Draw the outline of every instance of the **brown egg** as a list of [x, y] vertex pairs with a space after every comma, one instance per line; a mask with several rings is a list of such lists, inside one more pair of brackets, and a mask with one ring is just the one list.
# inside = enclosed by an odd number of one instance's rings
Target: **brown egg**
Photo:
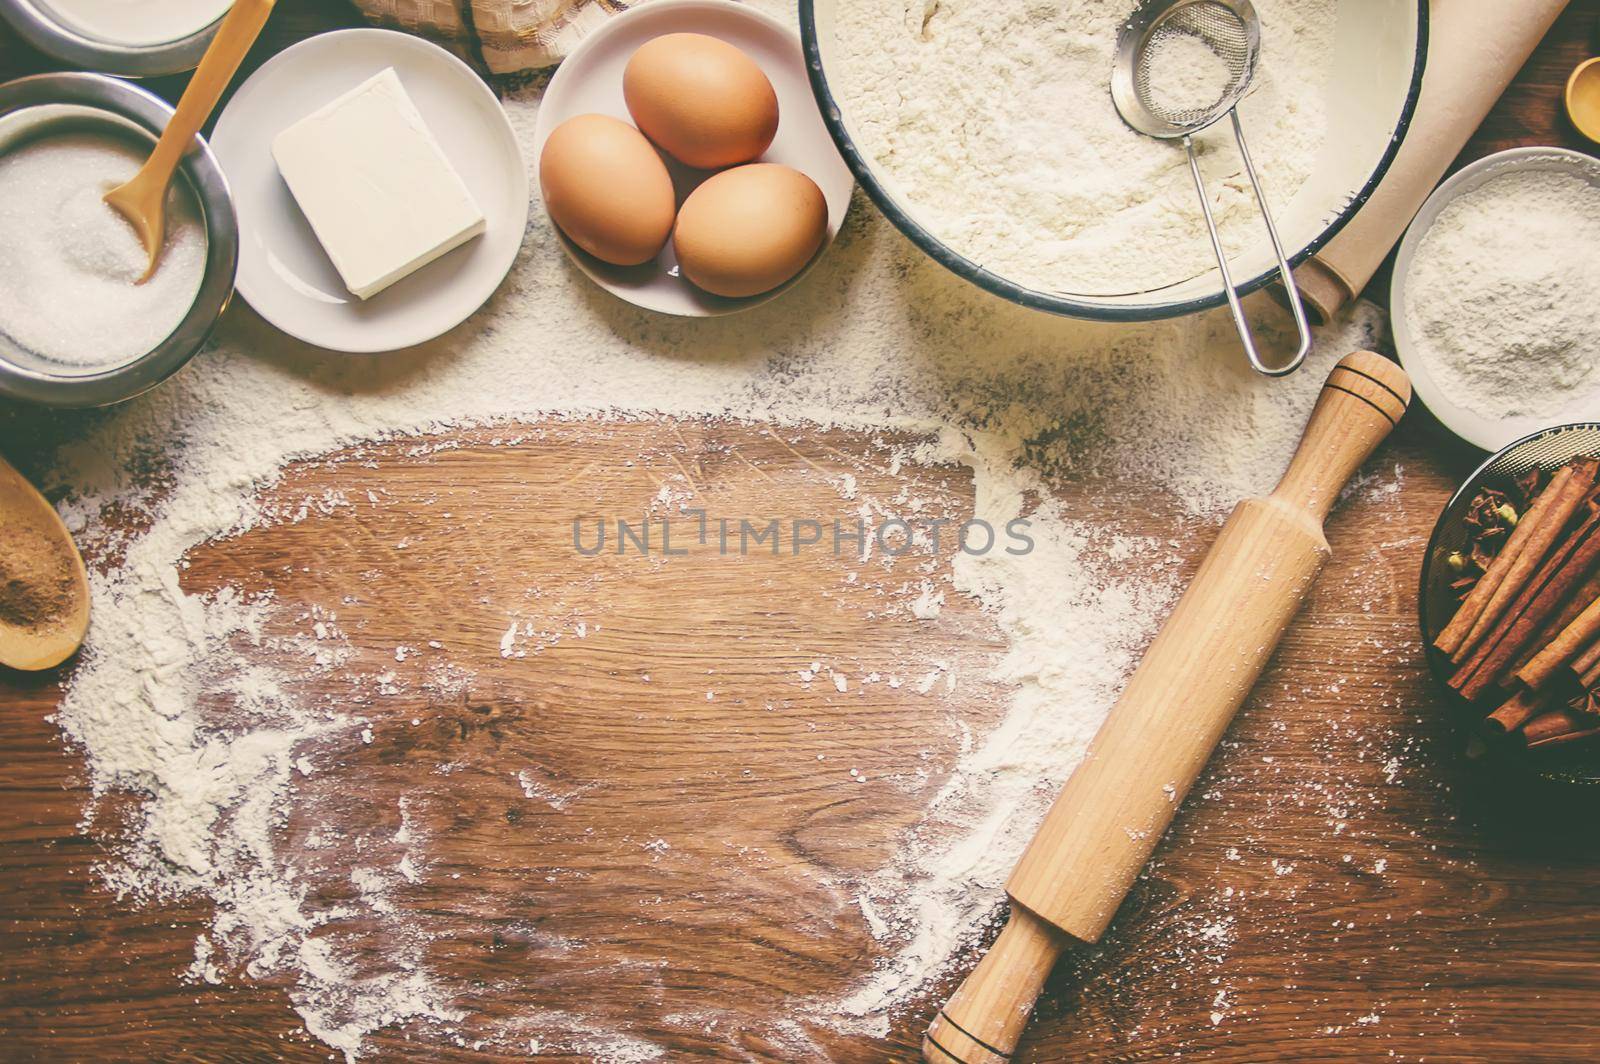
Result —
[[551, 218], [574, 243], [601, 260], [618, 265], [638, 265], [656, 257], [672, 230], [675, 214], [675, 194], [670, 176], [658, 153], [638, 130], [618, 119], [598, 114], [586, 114], [569, 119], [551, 132], [541, 152], [539, 167], [540, 187]]
[[822, 192], [807, 175], [778, 164], [754, 164], [729, 169], [706, 180], [684, 201], [673, 233], [674, 248], [683, 276], [705, 291], [728, 297], [743, 297], [765, 292], [790, 279], [808, 263], [823, 243], [828, 225], [828, 208]]
[[717, 38], [694, 33], [674, 33], [655, 38], [636, 50], [625, 68], [623, 86], [626, 104], [639, 129], [670, 155], [692, 168], [715, 169], [752, 161], [766, 150], [775, 136], [779, 120], [778, 102], [772, 85], [759, 66], [741, 50]]

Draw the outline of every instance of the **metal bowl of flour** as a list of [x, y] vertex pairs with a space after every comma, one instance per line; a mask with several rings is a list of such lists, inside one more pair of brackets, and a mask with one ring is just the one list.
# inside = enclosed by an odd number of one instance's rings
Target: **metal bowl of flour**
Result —
[[[127, 362], [104, 367], [69, 367], [46, 360], [0, 332], [0, 394], [27, 401], [62, 407], [102, 406], [128, 399], [158, 384], [184, 366], [202, 347], [232, 296], [239, 251], [238, 227], [227, 182], [208, 146], [197, 136], [174, 178], [187, 183], [203, 222], [207, 244], [204, 271], [193, 303], [174, 330], [152, 350]], [[70, 132], [107, 132], [153, 146], [173, 111], [162, 99], [126, 81], [98, 74], [61, 73], [40, 75], [0, 84], [0, 156], [41, 137]]]
[[[1270, 202], [1289, 261], [1297, 265], [1326, 244], [1365, 203], [1387, 171], [1408, 128], [1420, 90], [1427, 49], [1428, 0], [1337, 0], [1325, 105], [1328, 117], [1326, 135], [1304, 185], [1287, 203]], [[932, 216], [863, 145], [870, 142], [842, 87], [848, 44], [839, 37], [839, 14], [846, 9], [845, 0], [798, 0], [801, 33], [814, 95], [845, 161], [885, 216], [924, 252], [955, 273], [990, 292], [1024, 306], [1075, 317], [1116, 321], [1143, 321], [1186, 315], [1222, 305], [1226, 297], [1214, 263], [1175, 283], [1091, 292], [1057, 290], [1009, 277], [961, 253]], [[1264, 234], [1229, 260], [1241, 294], [1263, 287], [1276, 275], [1276, 264]], [[1192, 239], [1210, 250], [1197, 208]], [[962, 114], [950, 115], [951, 137], [963, 137]], [[1110, 107], [1110, 79], [1114, 56], [1106, 54], [1106, 107]], [[1264, 48], [1271, 49], [1273, 24], [1263, 15]], [[970, 51], [979, 56], [994, 42], [973, 39]], [[883, 34], [915, 32], [906, 26], [885, 24]], [[1061, 106], [1059, 101], [1040, 100], [1038, 107]], [[1270, 197], [1272, 174], [1264, 173]]]
[[0, 0], [0, 16], [31, 46], [73, 67], [135, 77], [163, 76], [194, 69], [212, 39], [230, 0], [184, 0], [182, 4], [128, 3], [117, 5], [87, 3], [83, 0]]

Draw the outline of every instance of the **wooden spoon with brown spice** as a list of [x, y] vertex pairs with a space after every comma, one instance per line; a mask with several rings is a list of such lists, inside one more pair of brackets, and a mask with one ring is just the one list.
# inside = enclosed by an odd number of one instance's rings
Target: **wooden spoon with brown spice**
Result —
[[84, 563], [70, 535], [52, 505], [6, 461], [0, 457], [0, 665], [33, 672], [54, 667], [69, 658], [80, 646], [88, 629], [89, 593]]

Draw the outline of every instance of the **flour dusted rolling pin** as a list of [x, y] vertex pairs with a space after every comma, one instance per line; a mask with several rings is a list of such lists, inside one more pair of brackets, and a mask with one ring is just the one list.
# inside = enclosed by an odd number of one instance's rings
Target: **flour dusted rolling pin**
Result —
[[1270, 496], [1241, 502], [1221, 531], [1192, 583], [1153, 643], [1006, 885], [1012, 904], [1010, 919], [993, 947], [934, 1020], [923, 1043], [924, 1057], [933, 1064], [1002, 1064], [1016, 1046], [1042, 985], [1061, 953], [1074, 941], [1097, 941], [1268, 659], [1329, 553], [1321, 523], [1346, 482], [1398, 422], [1410, 401], [1410, 383], [1401, 368], [1371, 352], [1355, 352], [1334, 367], [1286, 474]]

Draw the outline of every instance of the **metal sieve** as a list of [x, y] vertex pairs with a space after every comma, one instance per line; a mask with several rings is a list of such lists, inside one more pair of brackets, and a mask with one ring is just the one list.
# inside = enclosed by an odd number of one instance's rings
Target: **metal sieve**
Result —
[[[1111, 84], [1112, 99], [1123, 121], [1137, 132], [1160, 139], [1182, 140], [1225, 292], [1241, 342], [1254, 370], [1269, 376], [1283, 376], [1299, 368], [1313, 343], [1300, 296], [1246, 145], [1236, 107], [1251, 85], [1259, 52], [1260, 32], [1258, 16], [1249, 0], [1145, 0], [1129, 17], [1119, 36]], [[1226, 116], [1231, 120], [1235, 139], [1276, 257], [1278, 272], [1299, 332], [1299, 348], [1286, 364], [1271, 367], [1262, 361], [1240, 302], [1205, 188], [1192, 137]], [[1222, 62], [1227, 79], [1206, 98], [1173, 98], [1158, 90], [1162, 57], [1171, 46], [1185, 38], [1199, 42]]]

